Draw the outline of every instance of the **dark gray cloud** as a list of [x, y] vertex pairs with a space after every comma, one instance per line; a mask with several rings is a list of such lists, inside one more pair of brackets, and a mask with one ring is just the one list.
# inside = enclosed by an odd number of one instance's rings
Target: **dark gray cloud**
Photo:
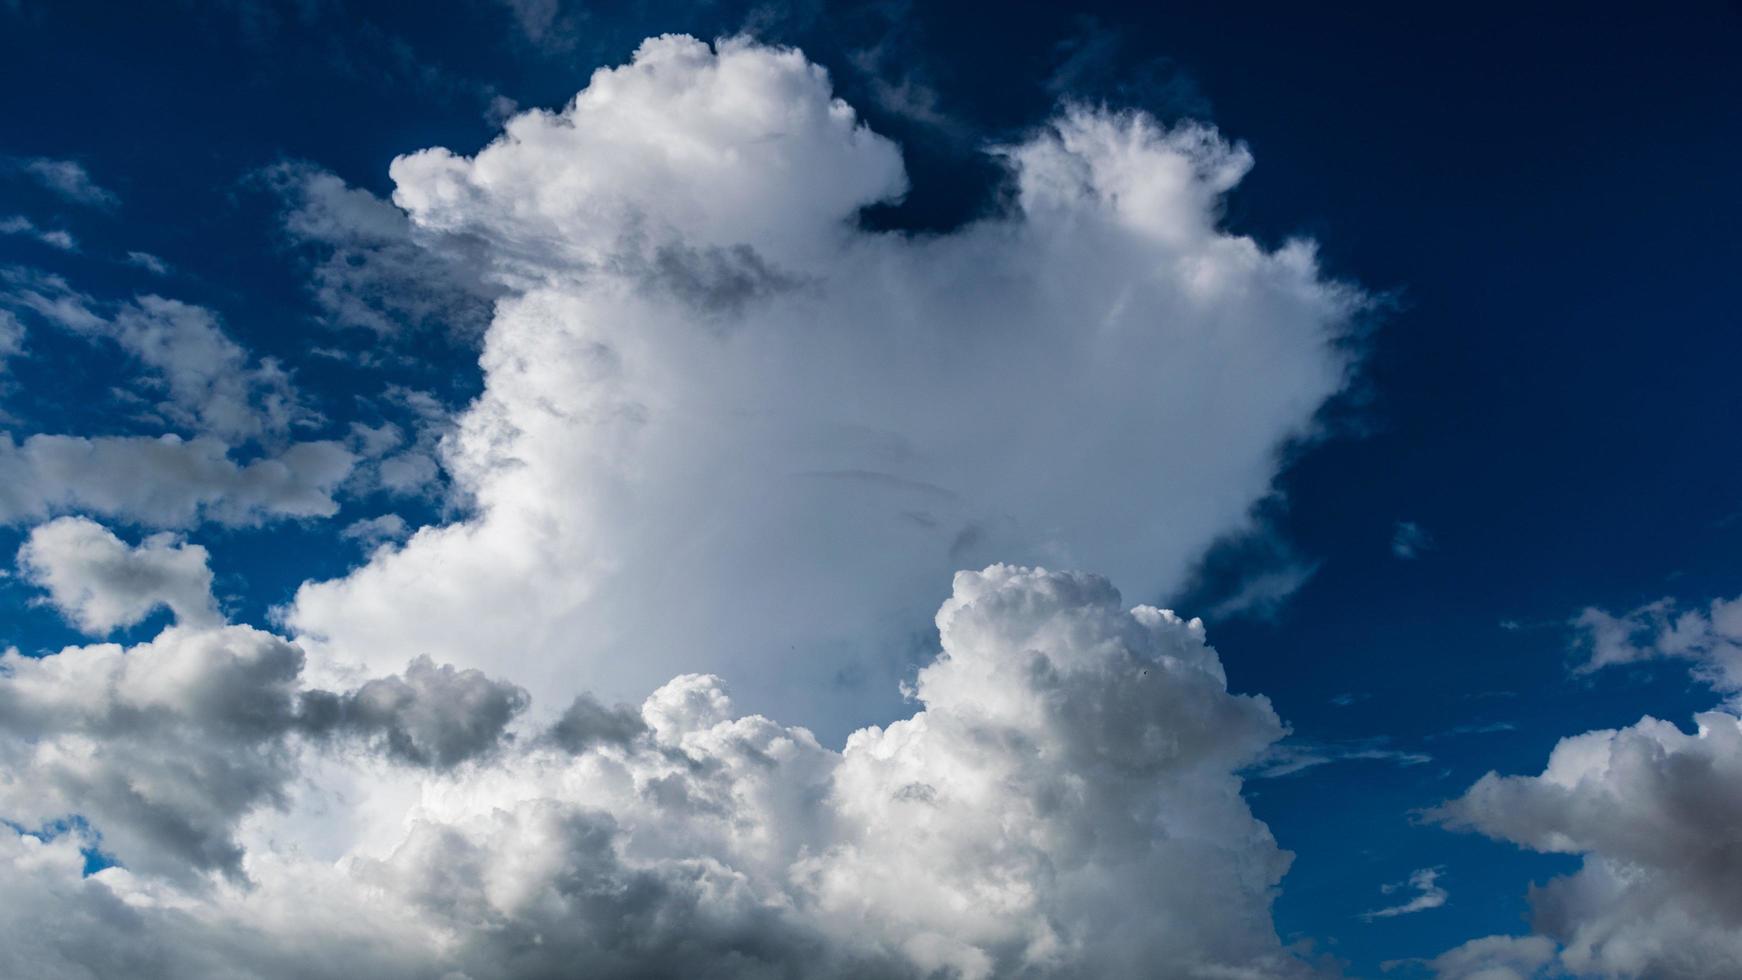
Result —
[[488, 753], [498, 746], [510, 721], [528, 705], [528, 694], [516, 686], [487, 678], [482, 672], [435, 665], [427, 656], [414, 660], [402, 675], [375, 679], [348, 693], [311, 692], [303, 698], [303, 720], [307, 731], [322, 734], [339, 733], [370, 743], [383, 755], [408, 764], [445, 769]]

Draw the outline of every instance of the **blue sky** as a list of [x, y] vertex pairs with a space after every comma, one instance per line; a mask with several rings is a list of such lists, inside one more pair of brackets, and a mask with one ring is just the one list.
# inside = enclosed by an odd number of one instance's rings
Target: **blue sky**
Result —
[[[1125, 599], [1202, 617], [1233, 693], [1265, 695], [1289, 734], [1235, 767], [1251, 812], [1295, 858], [1274, 892], [1274, 933], [1307, 963], [1352, 975], [1481, 976], [1435, 957], [1478, 937], [1549, 935], [1558, 960], [1519, 946], [1506, 975], [1670, 975], [1626, 935], [1585, 949], [1586, 924], [1528, 888], [1599, 865], [1669, 871], [1589, 842], [1539, 854], [1500, 809], [1434, 813], [1489, 772], [1535, 776], [1561, 739], [1659, 717], [1682, 728], [1726, 699], [1724, 606], [1686, 647], [1642, 612], [1613, 666], [1584, 670], [1600, 638], [1584, 609], [1622, 614], [1667, 597], [1687, 611], [1742, 593], [1738, 261], [1742, 18], [1731, 4], [1676, 9], [1168, 9], [1093, 4], [1021, 14], [977, 4], [478, 3], [427, 10], [343, 2], [143, 6], [22, 2], [0, 8], [0, 290], [19, 343], [0, 371], [0, 428], [18, 445], [33, 436], [210, 439], [229, 466], [289, 467], [314, 486], [301, 496], [234, 478], [181, 517], [118, 501], [152, 477], [131, 456], [31, 489], [50, 471], [0, 458], [0, 555], [19, 554], [50, 519], [87, 515], [121, 538], [80, 537], [65, 555], [135, 554], [124, 611], [104, 619], [91, 597], [120, 586], [44, 544], [0, 582], [0, 646], [45, 663], [78, 644], [146, 644], [179, 619], [154, 555], [209, 569], [219, 619], [295, 640], [309, 658], [288, 753], [347, 737], [384, 746], [402, 799], [442, 754], [379, 708], [383, 679], [424, 651], [462, 671], [393, 674], [394, 690], [426, 692], [461, 677], [503, 738], [531, 745], [576, 694], [633, 704], [680, 671], [719, 673], [743, 709], [813, 730], [827, 749], [915, 710], [899, 693], [938, 651], [931, 613], [951, 592], [948, 571], [1007, 561], [1107, 574]], [[800, 147], [749, 176], [658, 178], [623, 146], [734, 110], [730, 92], [704, 111], [655, 101], [545, 134], [554, 150], [492, 170], [468, 161], [529, 109], [561, 112], [599, 69], [629, 64], [643, 39], [670, 32], [796, 47], [881, 143], [807, 116], [769, 135]], [[1077, 238], [1042, 219], [1054, 149], [1093, 170], [1096, 140], [1135, 139], [1126, 109], [1175, 134], [1208, 125], [1226, 144], [1165, 144], [1195, 169], [1152, 229], [1166, 261], [1221, 263], [1238, 235], [1259, 255], [1216, 302], [1137, 290], [1117, 316], [1190, 324], [1239, 341], [1133, 340], [1114, 363], [1076, 354], [1124, 269], [1126, 238]], [[127, 829], [109, 829], [58, 782], [64, 812], [18, 808], [7, 823], [149, 878]], [[579, 511], [541, 501], [495, 530], [375, 574], [370, 549], [424, 526], [491, 527], [481, 512], [572, 493]], [[686, 422], [645, 459], [563, 429], [662, 406]], [[287, 789], [257, 796], [233, 814], [242, 851], [318, 809]], [[642, 256], [603, 242], [622, 202], [686, 230]], [[681, 388], [638, 392], [611, 372], [644, 349]], [[578, 278], [646, 261], [631, 289], [600, 300]], [[314, 728], [315, 693], [347, 703], [351, 728]], [[826, 218], [852, 230], [856, 258], [809, 267], [836, 239]], [[812, 431], [812, 367], [841, 419]], [[650, 324], [589, 341], [592, 322], [639, 312]], [[367, 851], [324, 823], [306, 848]], [[0, 756], [23, 786], [52, 774], [18, 754]], [[506, 477], [493, 451], [555, 459]], [[1011, 973], [1012, 940], [983, 941], [995, 974]], [[1043, 139], [1065, 105], [1087, 106], [1088, 121]], [[681, 313], [643, 311], [646, 290], [668, 290]], [[1674, 968], [1714, 977], [1719, 946]], [[1439, 888], [1445, 901], [1364, 919]], [[861, 523], [887, 510], [918, 536]], [[1317, 250], [1305, 272], [1287, 257], [1305, 239]], [[1729, 928], [1723, 901], [1687, 898]], [[523, 601], [510, 628], [489, 618]]]

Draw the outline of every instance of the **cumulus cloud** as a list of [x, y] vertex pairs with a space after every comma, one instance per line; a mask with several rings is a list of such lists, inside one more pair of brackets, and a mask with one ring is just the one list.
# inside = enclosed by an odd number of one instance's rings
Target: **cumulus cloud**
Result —
[[1595, 607], [1585, 609], [1571, 622], [1579, 636], [1578, 646], [1587, 656], [1574, 670], [1587, 674], [1611, 666], [1662, 658], [1688, 660], [1696, 677], [1732, 699], [1733, 705], [1742, 693], [1742, 597], [1713, 600], [1703, 609], [1678, 610], [1674, 599], [1664, 598], [1617, 616]]
[[[1491, 771], [1459, 797], [1430, 812], [1429, 817], [1453, 829], [1473, 831], [1535, 851], [1580, 855], [1581, 869], [1530, 891], [1535, 936], [1482, 938], [1442, 956], [1444, 976], [1527, 977], [1539, 970], [1619, 977], [1714, 978], [1729, 976], [1742, 956], [1742, 851], [1733, 828], [1742, 822], [1742, 720], [1735, 712], [1742, 671], [1742, 599], [1714, 600], [1704, 607], [1677, 612], [1675, 601], [1664, 598], [1618, 616], [1590, 607], [1571, 621], [1585, 658], [1573, 668], [1577, 674], [1657, 658], [1688, 659], [1696, 677], [1728, 697], [1724, 708], [1699, 714], [1692, 734], [1650, 716], [1627, 728], [1589, 732], [1562, 739], [1538, 776], [1502, 776]], [[1519, 965], [1505, 959], [1521, 948], [1532, 954]]]
[[49, 602], [87, 634], [102, 635], [138, 623], [160, 606], [171, 610], [179, 623], [210, 624], [221, 619], [212, 593], [212, 576], [205, 547], [181, 542], [172, 534], [154, 535], [132, 547], [99, 524], [84, 518], [64, 517], [33, 529], [17, 556], [23, 577], [48, 591]]
[[38, 434], [16, 444], [9, 434], [0, 432], [0, 523], [20, 523], [74, 511], [157, 527], [186, 527], [203, 520], [232, 525], [257, 524], [272, 518], [332, 516], [339, 508], [332, 495], [351, 470], [356, 457], [338, 443], [319, 441], [292, 444], [281, 452], [240, 464], [223, 442], [207, 437], [184, 439], [177, 436], [89, 438]]
[[374, 548], [386, 542], [401, 540], [408, 532], [407, 522], [399, 515], [390, 513], [355, 521], [345, 527], [340, 533], [341, 538], [358, 541], [366, 548]]
[[1561, 740], [1541, 776], [1486, 775], [1463, 795], [1434, 811], [1434, 818], [1454, 829], [1472, 830], [1537, 851], [1582, 855], [1582, 869], [1531, 891], [1535, 930], [1561, 944], [1560, 961], [1574, 973], [1619, 976], [1714, 978], [1730, 975], [1742, 955], [1742, 851], [1733, 829], [1742, 821], [1742, 720], [1724, 710], [1698, 714], [1694, 733], [1650, 717], [1624, 729], [1595, 731]]
[[91, 827], [102, 850], [134, 872], [194, 885], [208, 871], [239, 879], [245, 874], [238, 825], [253, 810], [282, 802], [298, 768], [295, 735], [374, 746], [387, 758], [419, 766], [450, 767], [491, 749], [524, 701], [524, 693], [476, 675], [415, 661], [401, 676], [374, 679], [346, 693], [302, 689], [303, 652], [280, 637], [245, 626], [202, 627], [178, 625], [131, 649], [112, 644], [68, 648], [44, 657], [0, 655], [0, 818], [17, 827], [51, 826], [74, 817]]
[[425, 656], [414, 660], [402, 675], [375, 679], [342, 696], [316, 692], [304, 696], [303, 709], [307, 726], [313, 731], [346, 733], [376, 742], [383, 754], [412, 765], [446, 769], [487, 752], [496, 745], [510, 721], [524, 709], [529, 700], [525, 690], [492, 680], [477, 670], [458, 671], [447, 665], [438, 666]]
[[1528, 980], [1542, 976], [1554, 961], [1556, 949], [1552, 941], [1542, 936], [1491, 936], [1469, 941], [1427, 962], [1437, 980]]
[[[1129, 976], [1164, 969], [1178, 977], [1305, 976], [1274, 934], [1269, 903], [1290, 859], [1245, 805], [1237, 772], [1283, 733], [1264, 698], [1234, 695], [1200, 624], [1148, 606], [1124, 609], [1118, 592], [1098, 577], [997, 566], [961, 575], [936, 618], [941, 653], [914, 677], [912, 716], [855, 733], [837, 753], [802, 729], [738, 711], [716, 676], [680, 675], [632, 710], [581, 699], [538, 738], [509, 740], [499, 733], [526, 695], [477, 675], [417, 661], [398, 678], [369, 682], [345, 694], [297, 693], [300, 653], [293, 644], [242, 626], [199, 632], [175, 628], [142, 648], [80, 647], [37, 660], [8, 656], [0, 684], [0, 724], [8, 727], [0, 816], [28, 828], [77, 812], [121, 865], [84, 877], [73, 841], [39, 830], [0, 845], [8, 896], [75, 922], [116, 920], [127, 928], [91, 930], [79, 950], [24, 931], [0, 944], [0, 964], [44, 977], [77, 976], [93, 962], [132, 976], [470, 976], [473, 980], [558, 975], [584, 961], [595, 976]], [[345, 797], [295, 779], [298, 761], [350, 727], [364, 754], [328, 756], [370, 782], [369, 806], [348, 806], [337, 860], [317, 856], [310, 828]]]
[[485, 390], [442, 444], [443, 462], [475, 509], [465, 521], [426, 530], [346, 578], [301, 588], [287, 620], [321, 659], [394, 665], [419, 654], [499, 672], [560, 702], [589, 682], [610, 700], [632, 697], [675, 673], [726, 665], [741, 697], [755, 709], [790, 702], [833, 737], [895, 706], [886, 693], [913, 664], [931, 593], [954, 568], [1007, 559], [1097, 567], [1146, 598], [1171, 592], [1209, 542], [1241, 525], [1250, 506], [1268, 491], [1280, 445], [1311, 432], [1315, 409], [1345, 383], [1347, 326], [1361, 296], [1319, 274], [1308, 242], [1268, 250], [1219, 226], [1219, 199], [1252, 165], [1248, 153], [1200, 124], [1167, 129], [1143, 114], [1073, 108], [998, 154], [1010, 171], [1004, 210], [945, 235], [917, 236], [861, 230], [859, 209], [899, 198], [908, 184], [899, 152], [832, 95], [825, 72], [791, 49], [667, 36], [645, 42], [630, 65], [603, 70], [561, 111], [527, 110], [473, 158], [436, 147], [394, 161], [395, 199], [422, 240], [462, 247], [504, 289], [484, 341]]

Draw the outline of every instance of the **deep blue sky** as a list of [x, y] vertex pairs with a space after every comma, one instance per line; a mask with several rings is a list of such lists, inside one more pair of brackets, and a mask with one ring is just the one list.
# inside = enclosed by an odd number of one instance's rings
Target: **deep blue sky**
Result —
[[[57, 213], [48, 195], [17, 179], [0, 187], [5, 209], [75, 233], [83, 252], [57, 256], [20, 237], [0, 238], [0, 261], [59, 270], [105, 296], [157, 287], [147, 273], [100, 257], [145, 249], [173, 265], [175, 295], [216, 308], [247, 346], [299, 368], [301, 383], [336, 404], [382, 381], [308, 357], [303, 259], [277, 228], [274, 199], [247, 176], [282, 160], [309, 160], [380, 194], [394, 155], [434, 144], [469, 152], [495, 131], [485, 112], [494, 94], [527, 106], [560, 106], [598, 65], [619, 63], [646, 34], [681, 31], [711, 38], [749, 24], [830, 68], [838, 92], [905, 149], [914, 187], [906, 203], [866, 218], [892, 227], [947, 228], [989, 208], [997, 174], [979, 149], [1036, 125], [1063, 94], [1206, 119], [1252, 148], [1258, 167], [1232, 196], [1227, 225], [1273, 244], [1295, 234], [1316, 238], [1328, 269], [1383, 294], [1357, 390], [1327, 414], [1331, 435], [1291, 459], [1271, 521], [1279, 539], [1318, 571], [1270, 617], [1231, 616], [1211, 626], [1235, 690], [1266, 692], [1301, 740], [1429, 753], [1428, 764], [1350, 761], [1250, 784], [1255, 810], [1298, 857], [1276, 908], [1284, 938], [1311, 937], [1366, 976], [1383, 960], [1434, 953], [1473, 936], [1521, 929], [1527, 883], [1571, 865], [1413, 822], [1411, 812], [1454, 795], [1487, 770], [1535, 772], [1559, 737], [1654, 715], [1682, 722], [1712, 701], [1677, 665], [1570, 678], [1568, 618], [1588, 604], [1621, 610], [1667, 594], [1693, 601], [1742, 593], [1742, 455], [1735, 452], [1741, 364], [1742, 84], [1742, 12], [1734, 5], [1414, 8], [1407, 5], [1079, 5], [1079, 10], [948, 3], [768, 16], [733, 4], [636, 3], [571, 11], [536, 42], [497, 6], [312, 4], [306, 6], [30, 4], [0, 13], [0, 153], [77, 159], [124, 200], [119, 210]], [[244, 619], [258, 619], [303, 579], [340, 572], [358, 553], [320, 524], [255, 532], [200, 531]], [[131, 431], [90, 395], [105, 383], [81, 373], [74, 341], [43, 340], [0, 398], [24, 431]], [[934, 90], [945, 125], [924, 124], [882, 108], [851, 54], [881, 42], [884, 69]], [[1355, 916], [1384, 902], [1377, 885], [1443, 865], [1447, 907], [1367, 924]], [[472, 353], [439, 349], [402, 378], [462, 403], [479, 385]], [[8, 642], [39, 650], [73, 637], [14, 588], [0, 614]], [[1201, 612], [1242, 569], [1237, 557], [1209, 571], [1180, 608]], [[1397, 522], [1415, 522], [1432, 540], [1414, 561], [1392, 555]], [[1455, 727], [1507, 722], [1514, 731], [1447, 736]]]

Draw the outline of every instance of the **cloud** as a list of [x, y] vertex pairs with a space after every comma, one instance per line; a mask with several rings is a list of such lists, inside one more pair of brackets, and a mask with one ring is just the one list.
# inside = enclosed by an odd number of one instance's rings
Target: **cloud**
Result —
[[1382, 894], [1391, 894], [1404, 888], [1415, 889], [1416, 895], [1401, 903], [1360, 914], [1362, 919], [1369, 922], [1381, 918], [1389, 918], [1441, 907], [1447, 903], [1448, 892], [1436, 882], [1444, 870], [1437, 868], [1423, 868], [1412, 872], [1407, 882], [1388, 884], [1381, 887]]
[[34, 158], [18, 163], [22, 170], [38, 183], [65, 199], [78, 204], [107, 209], [118, 207], [121, 200], [115, 193], [98, 185], [83, 165], [76, 161], [46, 158]]
[[1444, 976], [1525, 977], [1562, 969], [1580, 975], [1716, 978], [1730, 975], [1742, 954], [1742, 850], [1732, 829], [1742, 822], [1742, 718], [1735, 712], [1742, 676], [1742, 601], [1721, 599], [1678, 614], [1674, 600], [1662, 599], [1618, 616], [1590, 607], [1572, 620], [1584, 659], [1572, 668], [1578, 674], [1658, 658], [1689, 659], [1695, 677], [1727, 697], [1725, 707], [1696, 715], [1693, 733], [1648, 716], [1629, 727], [1593, 731], [1561, 739], [1538, 776], [1504, 776], [1490, 771], [1460, 796], [1427, 813], [1428, 818], [1452, 829], [1476, 832], [1538, 852], [1579, 855], [1581, 870], [1530, 890], [1535, 937], [1491, 937], [1474, 941], [1434, 961], [1486, 963], [1484, 951], [1528, 949], [1533, 956], [1523, 965], [1445, 968]]
[[0, 219], [0, 234], [27, 236], [56, 249], [63, 251], [73, 252], [78, 250], [77, 241], [71, 234], [63, 229], [42, 229], [25, 217], [16, 215]]
[[159, 527], [187, 527], [204, 520], [231, 525], [253, 525], [277, 517], [329, 517], [339, 510], [333, 494], [352, 469], [356, 457], [336, 442], [297, 442], [277, 454], [238, 464], [222, 441], [206, 437], [185, 440], [177, 436], [92, 438], [39, 434], [16, 444], [8, 433], [0, 433], [0, 523], [35, 521], [74, 510], [131, 523]]
[[1370, 761], [1391, 763], [1404, 767], [1420, 765], [1433, 761], [1431, 755], [1391, 747], [1386, 739], [1376, 738], [1338, 742], [1331, 742], [1302, 738], [1291, 738], [1272, 746], [1249, 771], [1251, 778], [1274, 778], [1293, 775], [1323, 765], [1351, 761]]
[[438, 330], [469, 339], [481, 332], [489, 319], [492, 301], [501, 290], [484, 282], [460, 250], [421, 241], [404, 212], [366, 190], [348, 185], [335, 175], [305, 163], [286, 162], [264, 170], [261, 177], [283, 203], [282, 222], [287, 237], [310, 259], [312, 296], [334, 325], [362, 328], [388, 337], [409, 330]]
[[1742, 695], [1742, 597], [1728, 600], [1714, 599], [1704, 608], [1677, 612], [1675, 600], [1665, 598], [1617, 616], [1594, 607], [1587, 608], [1571, 621], [1578, 634], [1578, 647], [1587, 655], [1575, 668], [1576, 673], [1589, 673], [1610, 666], [1663, 658], [1692, 661], [1691, 670], [1698, 679], [1731, 698], [1733, 703]]
[[1541, 936], [1491, 936], [1469, 941], [1427, 962], [1437, 980], [1528, 980], [1542, 976], [1554, 961], [1556, 944]]
[[[0, 782], [0, 817], [30, 829], [79, 813], [89, 834], [36, 831], [0, 842], [0, 889], [31, 916], [50, 908], [61, 923], [115, 920], [74, 949], [56, 940], [65, 929], [0, 934], [0, 971], [52, 978], [104, 970], [135, 976], [465, 976], [478, 980], [559, 974], [584, 961], [594, 976], [1130, 976], [1164, 965], [1176, 977], [1307, 976], [1274, 934], [1269, 903], [1290, 859], [1244, 804], [1238, 772], [1283, 733], [1264, 698], [1233, 695], [1200, 623], [1146, 606], [1125, 611], [1118, 593], [1100, 577], [1000, 566], [960, 575], [936, 618], [942, 652], [914, 676], [912, 716], [855, 733], [837, 753], [802, 729], [738, 711], [715, 676], [680, 675], [630, 710], [579, 700], [540, 738], [510, 739], [503, 729], [526, 695], [480, 675], [415, 661], [401, 676], [334, 694], [302, 689], [297, 646], [244, 626], [194, 632], [177, 626], [140, 648], [80, 647], [35, 660], [9, 654], [0, 677], [0, 750], [13, 780]], [[98, 844], [120, 864], [86, 877], [77, 846]], [[341, 773], [370, 791], [352, 804]]]
[[242, 851], [234, 838], [234, 823], [249, 810], [274, 798], [292, 774], [292, 759], [282, 739], [294, 712], [294, 683], [303, 663], [300, 651], [282, 640], [246, 627], [196, 631], [177, 627], [130, 651], [113, 644], [71, 648], [43, 658], [24, 658], [13, 652], [0, 659], [0, 723], [7, 735], [0, 745], [8, 780], [0, 781], [0, 804], [6, 820], [28, 828], [78, 814], [100, 832], [104, 848], [138, 871], [190, 881], [204, 870], [240, 875]]
[[284, 436], [293, 426], [314, 420], [286, 372], [272, 357], [256, 360], [224, 331], [216, 314], [206, 308], [150, 294], [123, 303], [104, 303], [70, 286], [62, 277], [16, 270], [6, 275], [7, 288], [0, 300], [89, 340], [113, 342], [146, 371], [131, 382], [150, 396], [165, 395], [154, 407], [165, 423], [232, 442]]
[[135, 250], [127, 252], [126, 257], [127, 263], [138, 267], [157, 276], [168, 276], [172, 270], [168, 263], [162, 259], [150, 253]]
[[294, 423], [310, 418], [286, 372], [270, 357], [251, 367], [248, 353], [221, 329], [214, 314], [208, 309], [148, 294], [124, 306], [108, 325], [107, 334], [160, 378], [169, 398], [159, 406], [171, 422], [232, 441], [288, 432]]
[[402, 675], [371, 680], [343, 697], [321, 693], [305, 695], [302, 707], [310, 729], [346, 732], [379, 742], [380, 753], [408, 764], [447, 769], [494, 749], [510, 721], [529, 703], [525, 690], [494, 681], [477, 670], [457, 671], [449, 665], [438, 666], [425, 656], [414, 660]]
[[1594, 731], [1561, 740], [1541, 776], [1486, 775], [1460, 797], [1433, 811], [1432, 818], [1454, 829], [1471, 830], [1536, 851], [1581, 855], [1582, 869], [1531, 891], [1534, 929], [1561, 945], [1560, 962], [1575, 974], [1718, 978], [1731, 974], [1742, 949], [1742, 850], [1733, 831], [1742, 820], [1742, 720], [1725, 711], [1698, 714], [1694, 733], [1649, 717], [1626, 729]]
[[390, 513], [355, 521], [345, 527], [340, 533], [341, 538], [359, 541], [364, 547], [372, 549], [383, 543], [403, 539], [409, 532], [407, 523], [400, 515]]
[[212, 576], [205, 547], [183, 543], [170, 534], [154, 535], [131, 547], [98, 523], [83, 518], [65, 517], [34, 528], [17, 556], [23, 578], [47, 590], [50, 604], [89, 635], [103, 635], [138, 623], [159, 606], [171, 609], [179, 623], [205, 626], [222, 620], [212, 595]]
[[0, 370], [4, 370], [8, 359], [17, 355], [24, 350], [25, 327], [11, 311], [0, 309]]
[[74, 817], [94, 829], [96, 845], [132, 871], [193, 887], [209, 872], [240, 881], [246, 875], [239, 826], [253, 810], [285, 803], [289, 783], [299, 770], [296, 736], [373, 749], [381, 757], [416, 766], [446, 769], [491, 750], [525, 700], [525, 693], [478, 676], [416, 661], [400, 676], [373, 679], [346, 694], [302, 687], [303, 652], [280, 637], [245, 626], [175, 626], [148, 642], [127, 649], [115, 644], [72, 647], [44, 657], [0, 656], [0, 762], [8, 778], [0, 781], [0, 817], [16, 827], [50, 826]]
[[1406, 521], [1398, 521], [1395, 526], [1391, 542], [1391, 550], [1394, 556], [1401, 560], [1412, 560], [1420, 557], [1423, 552], [1430, 550], [1435, 546], [1432, 536], [1417, 523]]
[[899, 152], [831, 94], [827, 75], [798, 52], [731, 38], [713, 47], [677, 36], [647, 40], [629, 65], [600, 71], [565, 109], [524, 111], [475, 157], [429, 148], [393, 162], [394, 200], [429, 247], [461, 248], [503, 289], [483, 344], [484, 391], [441, 444], [442, 462], [473, 509], [465, 520], [426, 530], [345, 578], [302, 587], [287, 620], [318, 659], [383, 666], [426, 652], [444, 662], [487, 668], [563, 701], [588, 683], [609, 700], [630, 698], [674, 674], [723, 665], [752, 709], [790, 704], [832, 738], [894, 706], [895, 683], [925, 652], [913, 647], [934, 589], [954, 568], [1005, 559], [1099, 567], [1146, 599], [1173, 591], [1211, 540], [1244, 525], [1251, 504], [1268, 493], [1280, 447], [1312, 433], [1315, 410], [1341, 388], [1351, 364], [1346, 335], [1362, 296], [1322, 276], [1305, 241], [1270, 250], [1220, 228], [1220, 199], [1251, 166], [1250, 154], [1202, 125], [1167, 129], [1143, 114], [1073, 108], [997, 154], [1010, 173], [1005, 209], [947, 234], [917, 236], [861, 230], [860, 209], [899, 198], [908, 184]]

